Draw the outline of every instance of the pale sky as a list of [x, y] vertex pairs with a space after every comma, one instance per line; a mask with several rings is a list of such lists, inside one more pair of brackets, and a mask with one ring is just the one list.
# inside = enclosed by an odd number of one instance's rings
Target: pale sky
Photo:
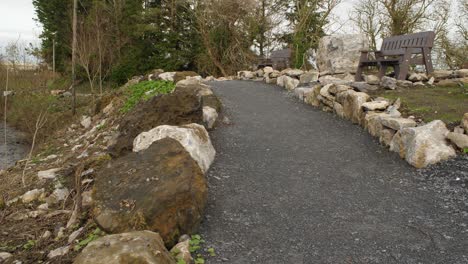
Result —
[[23, 42], [31, 42], [38, 43], [38, 35], [42, 32], [40, 28], [34, 20], [35, 16], [34, 8], [32, 4], [32, 0], [0, 0], [0, 46], [4, 46], [11, 41], [16, 41], [20, 37]]

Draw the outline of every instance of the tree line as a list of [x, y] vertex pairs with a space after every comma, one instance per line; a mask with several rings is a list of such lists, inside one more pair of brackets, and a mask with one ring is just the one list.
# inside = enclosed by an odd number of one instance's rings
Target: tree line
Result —
[[[237, 70], [249, 67], [259, 57], [268, 56], [272, 50], [289, 47], [292, 51], [292, 65], [297, 68], [310, 67], [307, 60], [311, 50], [317, 49], [319, 39], [329, 32], [334, 22], [333, 11], [343, 0], [79, 0], [76, 52], [79, 76], [94, 85], [102, 87], [102, 81], [107, 79], [121, 84], [135, 74], [158, 68], [166, 70], [193, 70], [205, 75], [233, 75]], [[451, 36], [449, 20], [450, 13], [448, 0], [358, 0], [350, 14], [355, 27], [368, 36], [373, 49], [377, 49], [378, 39], [387, 36], [405, 34], [422, 30], [436, 30], [439, 50], [443, 54], [445, 63], [451, 67], [460, 67], [466, 60], [467, 42], [466, 29], [467, 1], [459, 0], [460, 10], [464, 10], [465, 15], [456, 20], [456, 37]], [[41, 52], [43, 59], [51, 66], [54, 42], [57, 71], [67, 74], [71, 69], [72, 1], [54, 0], [33, 0], [39, 23], [43, 25]]]

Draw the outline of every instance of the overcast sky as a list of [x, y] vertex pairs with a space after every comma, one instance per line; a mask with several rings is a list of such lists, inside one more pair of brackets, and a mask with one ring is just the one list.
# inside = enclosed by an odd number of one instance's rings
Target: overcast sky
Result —
[[35, 14], [34, 9], [32, 4], [32, 0], [0, 0], [0, 46], [4, 46], [11, 41], [16, 41], [20, 36], [22, 41], [31, 42], [38, 42], [38, 35], [42, 32], [40, 28], [34, 20]]

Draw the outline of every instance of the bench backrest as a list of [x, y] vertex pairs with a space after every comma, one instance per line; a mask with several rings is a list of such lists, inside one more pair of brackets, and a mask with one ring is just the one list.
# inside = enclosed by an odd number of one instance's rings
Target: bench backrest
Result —
[[407, 49], [403, 48], [406, 46], [419, 47], [412, 49], [412, 53], [415, 54], [422, 53], [422, 48], [432, 48], [434, 43], [435, 34], [432, 30], [427, 32], [421, 32], [412, 34], [395, 36], [389, 37], [383, 39], [382, 47], [381, 49], [382, 55], [386, 56], [403, 55]]

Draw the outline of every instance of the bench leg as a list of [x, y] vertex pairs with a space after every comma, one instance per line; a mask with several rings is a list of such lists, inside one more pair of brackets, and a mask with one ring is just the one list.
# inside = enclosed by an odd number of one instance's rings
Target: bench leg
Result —
[[387, 65], [380, 65], [379, 70], [379, 77], [380, 79], [386, 75], [387, 67]]
[[394, 70], [395, 77], [396, 79], [399, 75], [400, 71], [400, 66], [399, 65], [395, 65], [393, 66]]
[[430, 49], [428, 48], [423, 48], [423, 58], [426, 70], [426, 71], [428, 75], [433, 73], [433, 67], [431, 58], [430, 53]]
[[355, 77], [355, 81], [358, 82], [362, 81], [362, 75], [363, 67], [365, 66], [359, 65], [357, 70], [356, 73]]
[[409, 49], [407, 48], [403, 57], [401, 61], [399, 66], [400, 68], [398, 76], [395, 77], [399, 80], [406, 80], [407, 75], [409, 70], [409, 65], [411, 57], [411, 49]]

